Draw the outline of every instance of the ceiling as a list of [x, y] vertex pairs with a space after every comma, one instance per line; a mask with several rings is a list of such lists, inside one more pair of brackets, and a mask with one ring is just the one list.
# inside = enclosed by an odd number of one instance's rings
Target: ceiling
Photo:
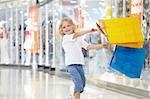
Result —
[[[87, 16], [89, 21], [87, 22], [93, 22], [91, 23], [89, 24], [95, 23], [95, 21], [103, 17], [104, 11], [105, 6], [103, 0], [86, 0], [84, 10], [84, 14]], [[11, 5], [16, 5], [16, 2], [13, 3], [12, 1], [17, 1], [15, 0], [0, 0], [0, 20], [5, 20], [6, 18], [6, 13], [8, 17], [10, 17], [10, 13], [11, 9], [14, 9], [13, 14], [14, 12], [14, 17], [15, 15], [15, 6], [14, 8], [8, 7]], [[71, 5], [70, 7], [66, 7], [67, 9], [63, 9], [63, 13], [65, 12], [69, 12], [68, 10], [68, 8], [72, 9]], [[59, 9], [60, 6], [59, 3], [57, 7], [56, 5], [56, 9]], [[19, 15], [21, 10], [22, 10], [22, 5], [19, 9]], [[69, 0], [70, 2], [75, 0]], [[60, 1], [58, 0], [52, 0], [55, 1]], [[26, 10], [26, 7], [23, 9]], [[7, 5], [7, 9], [6, 7]]]

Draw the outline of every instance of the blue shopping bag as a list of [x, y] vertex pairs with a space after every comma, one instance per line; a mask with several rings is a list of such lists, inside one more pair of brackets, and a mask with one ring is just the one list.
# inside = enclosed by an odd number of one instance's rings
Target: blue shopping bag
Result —
[[110, 66], [114, 69], [124, 74], [129, 77], [134, 78], [140, 78], [141, 73], [144, 63], [145, 54], [146, 52], [144, 48], [131, 48], [119, 46], [116, 46], [116, 48], [114, 54], [110, 63]]

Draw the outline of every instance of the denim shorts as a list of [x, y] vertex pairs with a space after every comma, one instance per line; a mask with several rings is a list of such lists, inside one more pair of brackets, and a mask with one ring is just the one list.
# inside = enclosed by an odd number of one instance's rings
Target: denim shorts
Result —
[[68, 65], [67, 68], [67, 69], [70, 74], [73, 81], [75, 87], [74, 91], [77, 92], [78, 92], [82, 93], [84, 90], [85, 85], [86, 81], [84, 72], [83, 67], [81, 64], [70, 64], [72, 65]]

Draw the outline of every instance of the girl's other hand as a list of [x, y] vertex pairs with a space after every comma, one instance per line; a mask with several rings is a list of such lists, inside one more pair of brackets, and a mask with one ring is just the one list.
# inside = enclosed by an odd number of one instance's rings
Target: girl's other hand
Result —
[[107, 42], [106, 44], [102, 44], [103, 48], [108, 49], [109, 45]]

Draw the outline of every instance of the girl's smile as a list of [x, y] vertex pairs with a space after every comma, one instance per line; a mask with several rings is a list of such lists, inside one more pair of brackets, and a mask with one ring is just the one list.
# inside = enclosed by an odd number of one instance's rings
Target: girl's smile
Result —
[[64, 21], [62, 25], [62, 32], [65, 34], [72, 34], [73, 32], [73, 25], [70, 24], [66, 21]]

